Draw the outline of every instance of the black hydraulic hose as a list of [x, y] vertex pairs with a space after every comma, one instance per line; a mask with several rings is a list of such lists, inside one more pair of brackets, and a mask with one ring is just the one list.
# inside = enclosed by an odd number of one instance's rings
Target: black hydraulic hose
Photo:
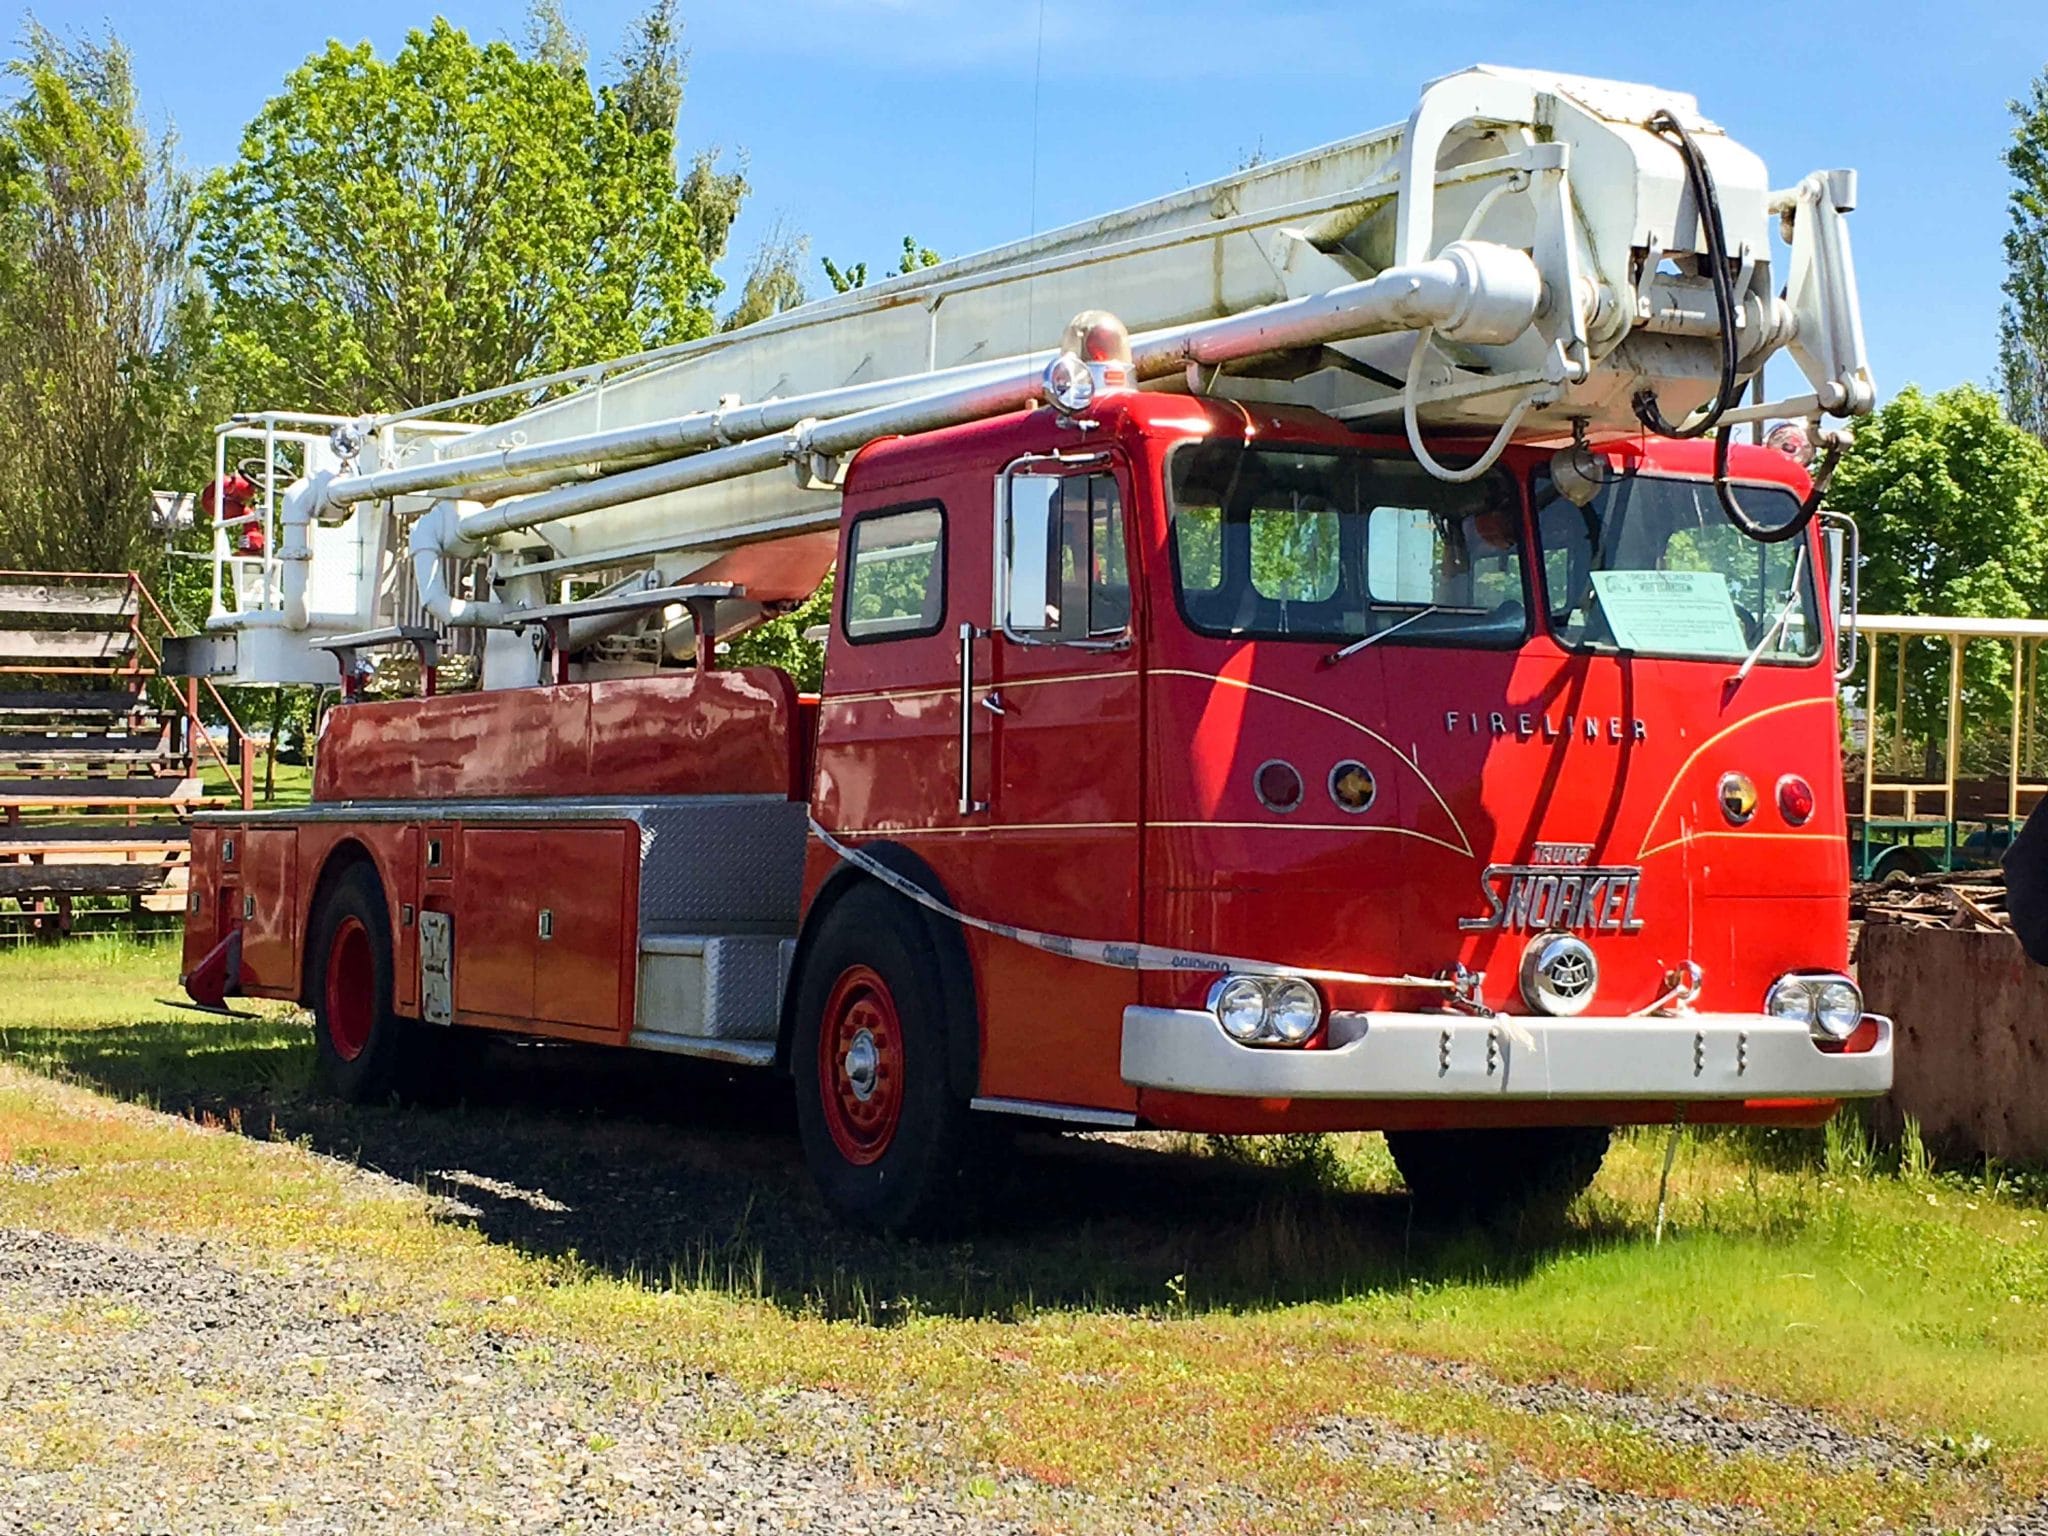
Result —
[[1730, 522], [1747, 537], [1765, 544], [1788, 541], [1802, 534], [1817, 514], [1840, 455], [1840, 445], [1830, 442], [1821, 463], [1813, 475], [1810, 493], [1800, 502], [1794, 517], [1781, 525], [1762, 524], [1749, 517], [1740, 504], [1728, 475], [1728, 453], [1733, 427], [1723, 426], [1715, 437], [1714, 484], [1724, 513]]
[[[1645, 124], [1649, 131], [1674, 143], [1683, 162], [1707, 247], [1707, 260], [1720, 322], [1721, 360], [1717, 393], [1707, 413], [1690, 425], [1674, 425], [1664, 418], [1653, 390], [1644, 387], [1631, 400], [1639, 420], [1652, 432], [1671, 438], [1699, 438], [1712, 431], [1737, 396], [1738, 346], [1735, 297], [1728, 267], [1723, 220], [1709, 168], [1683, 125], [1669, 111], [1658, 111]], [[1645, 282], [1655, 275], [1645, 272]]]
[[1649, 131], [1674, 143], [1683, 162], [1707, 248], [1707, 261], [1718, 313], [1721, 348], [1718, 390], [1708, 410], [1695, 422], [1676, 426], [1665, 420], [1652, 389], [1639, 390], [1631, 402], [1643, 426], [1663, 436], [1691, 439], [1715, 432], [1714, 486], [1725, 517], [1745, 536], [1762, 543], [1784, 542], [1802, 534], [1815, 516], [1839, 456], [1839, 446], [1830, 443], [1810, 491], [1791, 520], [1776, 526], [1759, 523], [1743, 509], [1727, 471], [1733, 426], [1722, 425], [1722, 417], [1738, 397], [1739, 346], [1737, 301], [1729, 268], [1724, 221], [1709, 167], [1685, 127], [1669, 111], [1658, 111], [1645, 124]]

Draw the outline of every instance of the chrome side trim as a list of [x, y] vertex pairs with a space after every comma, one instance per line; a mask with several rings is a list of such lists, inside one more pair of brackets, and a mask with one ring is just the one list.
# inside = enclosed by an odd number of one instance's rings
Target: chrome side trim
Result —
[[1041, 1101], [1000, 1097], [975, 1097], [969, 1106], [976, 1110], [1104, 1129], [1133, 1129], [1138, 1123], [1136, 1114]]
[[741, 1066], [768, 1067], [774, 1065], [776, 1044], [773, 1040], [726, 1040], [678, 1035], [656, 1031], [636, 1030], [627, 1039], [630, 1047], [724, 1062]]

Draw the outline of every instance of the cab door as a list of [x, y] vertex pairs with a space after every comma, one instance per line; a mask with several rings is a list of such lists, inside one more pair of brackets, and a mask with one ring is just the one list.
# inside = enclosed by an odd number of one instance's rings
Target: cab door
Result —
[[[1132, 608], [1127, 475], [1110, 454], [1080, 460], [1032, 456], [1008, 467], [997, 486], [997, 576], [985, 712], [991, 716], [991, 765], [984, 822], [1003, 869], [1004, 920], [1041, 932], [1096, 941], [1136, 943], [1141, 933], [1140, 872], [1142, 670]], [[1122, 1011], [1138, 1000], [1138, 974], [1004, 942], [987, 951], [982, 1092], [988, 1096], [1105, 1108], [1133, 1108], [1136, 1099], [1120, 1074]]]

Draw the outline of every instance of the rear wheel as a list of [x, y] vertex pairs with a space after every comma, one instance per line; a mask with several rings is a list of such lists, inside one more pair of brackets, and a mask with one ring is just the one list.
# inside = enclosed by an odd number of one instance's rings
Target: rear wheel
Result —
[[1870, 879], [1879, 882], [1899, 882], [1931, 871], [1930, 860], [1917, 848], [1908, 844], [1896, 844], [1889, 848], [1874, 861]]
[[1391, 1154], [1418, 1207], [1436, 1217], [1488, 1221], [1521, 1215], [1553, 1220], [1593, 1182], [1609, 1145], [1612, 1131], [1605, 1127], [1533, 1127], [1529, 1128], [1387, 1132], [1386, 1138]]
[[335, 882], [316, 915], [309, 951], [308, 991], [314, 1010], [318, 1086], [350, 1103], [374, 1102], [411, 1088], [419, 1053], [411, 1037], [416, 1027], [391, 1009], [393, 973], [389, 920], [378, 881], [368, 865], [356, 865]]
[[851, 1225], [893, 1235], [925, 1235], [956, 1228], [970, 1219], [985, 1139], [966, 1098], [947, 1079], [947, 1041], [951, 1030], [975, 1028], [975, 1020], [951, 1018], [923, 922], [902, 900], [875, 886], [849, 892], [827, 913], [800, 977], [791, 1065], [796, 1084], [799, 1127], [808, 1166], [828, 1208]]

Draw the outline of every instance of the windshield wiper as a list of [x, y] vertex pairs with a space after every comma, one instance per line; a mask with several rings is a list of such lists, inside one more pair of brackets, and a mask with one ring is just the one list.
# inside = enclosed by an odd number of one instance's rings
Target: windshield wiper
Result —
[[1324, 657], [1322, 665], [1326, 667], [1335, 665], [1362, 650], [1431, 614], [1442, 611], [1438, 605], [1430, 605], [1384, 629], [1373, 632], [1349, 643]]
[[1781, 641], [1795, 608], [1803, 595], [1800, 588], [1805, 571], [1807, 551], [1803, 543], [1799, 550], [1786, 600], [1771, 624], [1766, 628], [1738, 669], [1726, 682], [1729, 687], [1738, 686], [1745, 680], [1768, 648]]

